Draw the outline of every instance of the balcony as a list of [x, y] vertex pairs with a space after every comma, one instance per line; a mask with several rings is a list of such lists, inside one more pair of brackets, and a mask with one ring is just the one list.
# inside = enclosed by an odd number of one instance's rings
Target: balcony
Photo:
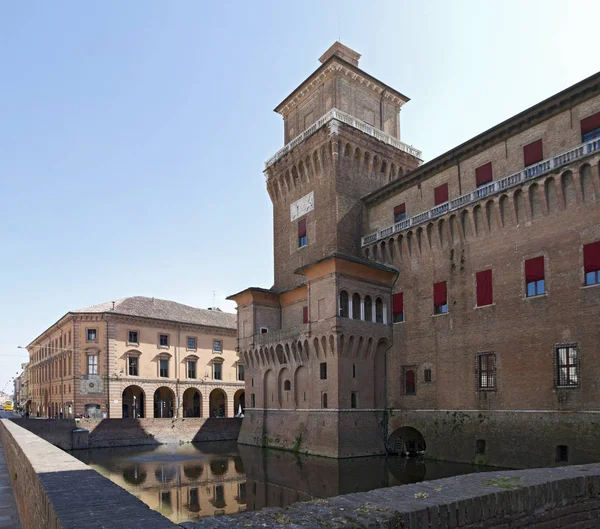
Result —
[[254, 346], [263, 346], [268, 344], [279, 343], [291, 340], [298, 339], [303, 335], [308, 334], [308, 323], [300, 326], [274, 330], [268, 332], [264, 334], [254, 334]]
[[299, 135], [292, 140], [265, 162], [265, 170], [267, 169], [298, 145], [318, 131], [321, 127], [334, 120], [346, 124], [387, 144], [420, 159], [422, 154], [420, 151], [391, 136], [361, 120], [335, 108], [334, 107]]
[[547, 159], [501, 179], [480, 187], [473, 191], [412, 217], [361, 238], [361, 246], [365, 246], [390, 236], [390, 235], [404, 231], [456, 210], [485, 198], [498, 195], [525, 182], [567, 166], [576, 160], [584, 158], [595, 152], [600, 152], [600, 138], [596, 138], [567, 151]]

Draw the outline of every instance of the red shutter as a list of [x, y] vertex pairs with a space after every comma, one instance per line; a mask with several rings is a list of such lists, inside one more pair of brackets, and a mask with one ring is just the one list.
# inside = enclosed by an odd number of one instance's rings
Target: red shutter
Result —
[[526, 283], [534, 282], [535, 281], [544, 280], [545, 276], [544, 263], [544, 258], [545, 257], [541, 256], [536, 258], [530, 259], [525, 261], [525, 275]]
[[393, 314], [399, 314], [403, 313], [403, 292], [393, 294], [392, 299], [392, 310]]
[[308, 306], [304, 306], [303, 309], [303, 322], [304, 324], [308, 323], [309, 319], [308, 312]]
[[440, 282], [434, 284], [434, 306], [439, 306], [447, 304], [447, 294], [446, 281]]
[[492, 168], [492, 162], [488, 162], [488, 163], [477, 168], [476, 169], [476, 187], [487, 183], [493, 181]]
[[479, 307], [493, 304], [492, 270], [491, 269], [483, 271], [476, 273], [477, 295], [477, 306]]
[[405, 213], [405, 203], [402, 203], [394, 208], [394, 216], [404, 213]]
[[448, 185], [447, 183], [434, 188], [434, 197], [435, 205], [443, 204], [448, 201]]
[[414, 387], [415, 383], [415, 372], [412, 370], [408, 370], [405, 374], [405, 381], [407, 388], [410, 387]]
[[581, 133], [584, 134], [588, 132], [592, 131], [600, 127], [600, 112], [595, 114], [584, 119], [580, 121], [581, 129]]
[[306, 219], [303, 219], [298, 222], [298, 237], [301, 237], [306, 236]]
[[587, 244], [583, 246], [584, 258], [584, 269], [585, 273], [593, 272], [599, 270], [600, 270], [600, 241], [598, 241], [593, 243]]
[[540, 139], [523, 147], [524, 155], [524, 163], [525, 167], [527, 167], [543, 160], [543, 147], [542, 140]]

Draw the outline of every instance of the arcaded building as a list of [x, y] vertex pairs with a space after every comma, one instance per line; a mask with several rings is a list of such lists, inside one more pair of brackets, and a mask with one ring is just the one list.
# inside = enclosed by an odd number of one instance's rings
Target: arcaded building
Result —
[[498, 464], [509, 451], [538, 452], [540, 463], [584, 460], [590, 455], [600, 456], [600, 329], [597, 325], [600, 307], [600, 73], [538, 104], [424, 164], [419, 151], [400, 140], [400, 110], [409, 98], [358, 68], [359, 54], [337, 42], [320, 58], [322, 65], [275, 109], [284, 119], [284, 147], [266, 162], [265, 174], [274, 217], [274, 287], [251, 288], [230, 297], [238, 303], [238, 332], [249, 400], [239, 442], [251, 444], [272, 444], [335, 457], [425, 450], [436, 457]]
[[126, 298], [68, 312], [27, 346], [30, 355], [29, 384], [30, 412], [34, 415], [66, 418], [85, 414], [94, 417], [123, 418], [232, 417], [245, 407], [244, 370], [236, 351], [236, 315], [213, 309], [201, 309], [166, 300], [139, 296]]

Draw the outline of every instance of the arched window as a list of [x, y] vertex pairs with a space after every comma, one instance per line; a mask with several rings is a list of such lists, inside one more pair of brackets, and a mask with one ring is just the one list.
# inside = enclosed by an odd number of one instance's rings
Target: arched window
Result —
[[342, 317], [348, 317], [349, 315], [349, 300], [348, 293], [344, 290], [340, 292], [339, 299], [339, 316]]
[[351, 394], [351, 408], [356, 408], [357, 406], [357, 401], [356, 394], [357, 393], [353, 392]]
[[359, 294], [355, 293], [352, 297], [352, 318], [355, 319], [360, 319], [360, 298]]
[[364, 301], [364, 320], [369, 322], [372, 321], [372, 301], [370, 296], [365, 296]]
[[291, 389], [291, 384], [289, 380], [285, 380], [284, 383], [284, 391], [290, 391]]
[[382, 323], [384, 322], [383, 313], [383, 303], [381, 299], [382, 298], [377, 298], [376, 301], [376, 322], [378, 323]]
[[326, 409], [328, 406], [327, 397], [327, 393], [323, 393], [322, 396], [322, 408]]
[[415, 374], [414, 370], [407, 370], [405, 373], [405, 394], [409, 395], [413, 395], [416, 393]]

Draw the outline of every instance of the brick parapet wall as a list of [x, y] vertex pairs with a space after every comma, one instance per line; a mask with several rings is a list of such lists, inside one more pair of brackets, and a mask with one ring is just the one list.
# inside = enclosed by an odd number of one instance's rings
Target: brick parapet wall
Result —
[[164, 444], [184, 442], [193, 442], [237, 440], [242, 421], [238, 418], [188, 418], [184, 419], [84, 419], [80, 421], [71, 420], [37, 419], [16, 419], [12, 421], [65, 451], [73, 448], [72, 433], [74, 429], [83, 428], [89, 431], [89, 448], [101, 448], [119, 446], [148, 445]]
[[9, 420], [3, 419], [0, 423], [0, 435], [13, 485], [23, 529], [38, 529], [42, 528], [65, 529], [84, 527], [88, 529], [119, 529], [124, 528], [167, 529], [179, 527], [157, 512], [149, 509], [143, 502], [73, 457]]
[[502, 471], [464, 475], [422, 483], [388, 488], [292, 505], [285, 508], [276, 508], [244, 513], [231, 517], [206, 518], [198, 522], [187, 522], [180, 524], [187, 529], [240, 529], [250, 527], [281, 529], [292, 527], [313, 528], [339, 528], [343, 527], [364, 528], [440, 529], [444, 528], [487, 529], [510, 529], [520, 527], [539, 529], [564, 528], [595, 528], [600, 526], [600, 463], [590, 465], [515, 471]]

